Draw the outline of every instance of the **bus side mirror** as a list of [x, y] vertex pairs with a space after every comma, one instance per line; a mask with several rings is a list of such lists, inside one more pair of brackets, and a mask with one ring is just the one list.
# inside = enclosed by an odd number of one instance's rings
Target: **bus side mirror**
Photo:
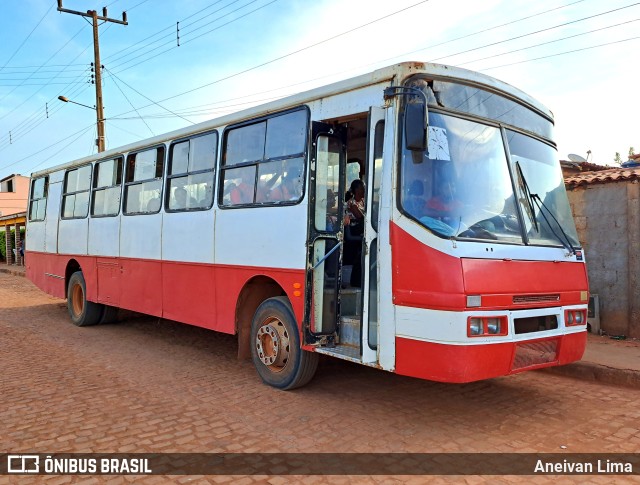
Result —
[[425, 151], [427, 148], [427, 136], [428, 116], [425, 102], [415, 100], [405, 105], [405, 123], [404, 127], [406, 146], [410, 151]]

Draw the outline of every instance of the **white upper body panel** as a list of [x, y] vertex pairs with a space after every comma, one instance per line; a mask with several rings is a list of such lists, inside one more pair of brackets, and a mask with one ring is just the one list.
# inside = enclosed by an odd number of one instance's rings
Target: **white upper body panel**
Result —
[[115, 216], [111, 217], [89, 218], [88, 255], [111, 257], [116, 257], [120, 255], [119, 247], [120, 245], [120, 220], [121, 216]]
[[303, 203], [291, 206], [218, 210], [215, 231], [216, 264], [274, 268], [304, 269], [306, 260], [307, 218], [307, 204]]
[[214, 260], [214, 232], [216, 211], [211, 210], [204, 211], [163, 213], [162, 226], [162, 259], [166, 261], [178, 261], [213, 264]]

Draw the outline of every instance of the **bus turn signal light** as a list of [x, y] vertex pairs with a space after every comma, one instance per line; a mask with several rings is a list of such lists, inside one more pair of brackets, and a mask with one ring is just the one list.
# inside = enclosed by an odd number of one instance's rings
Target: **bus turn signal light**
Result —
[[484, 317], [468, 317], [467, 334], [470, 337], [502, 336], [507, 335], [508, 331], [508, 321], [506, 316], [488, 316]]

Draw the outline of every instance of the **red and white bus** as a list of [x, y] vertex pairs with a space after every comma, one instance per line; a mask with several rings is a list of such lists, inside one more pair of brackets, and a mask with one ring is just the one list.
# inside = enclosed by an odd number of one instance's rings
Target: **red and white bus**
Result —
[[[239, 358], [251, 357], [263, 382], [287, 390], [306, 384], [316, 371], [319, 353], [409, 376], [452, 383], [468, 382], [577, 361], [586, 347], [587, 271], [567, 199], [553, 136], [553, 116], [542, 104], [509, 85], [479, 73], [443, 65], [406, 62], [32, 174], [26, 244], [27, 277], [48, 294], [67, 299], [71, 319], [78, 327], [108, 321], [122, 308], [237, 335]], [[345, 194], [355, 178], [365, 182], [363, 217], [345, 217]]]

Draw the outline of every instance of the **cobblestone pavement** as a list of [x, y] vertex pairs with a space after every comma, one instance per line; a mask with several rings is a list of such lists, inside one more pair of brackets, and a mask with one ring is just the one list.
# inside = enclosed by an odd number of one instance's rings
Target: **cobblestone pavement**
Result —
[[[336, 360], [323, 360], [315, 378], [307, 387], [291, 392], [280, 392], [262, 384], [250, 363], [236, 360], [235, 338], [198, 328], [134, 315], [117, 324], [83, 328], [74, 327], [68, 319], [65, 302], [44, 294], [24, 278], [0, 273], [0, 445], [5, 452], [308, 452], [598, 452], [627, 453], [640, 451], [640, 390], [617, 388], [536, 371], [467, 385], [449, 385], [416, 380]], [[0, 477], [0, 483], [129, 483], [258, 483], [425, 483], [426, 477], [293, 477], [263, 476], [235, 477], [108, 477], [41, 476], [35, 477]], [[427, 477], [430, 483], [522, 482], [527, 483], [551, 483], [554, 477]], [[561, 477], [559, 482], [610, 483], [613, 477]], [[636, 477], [616, 477], [616, 482], [631, 481]]]

